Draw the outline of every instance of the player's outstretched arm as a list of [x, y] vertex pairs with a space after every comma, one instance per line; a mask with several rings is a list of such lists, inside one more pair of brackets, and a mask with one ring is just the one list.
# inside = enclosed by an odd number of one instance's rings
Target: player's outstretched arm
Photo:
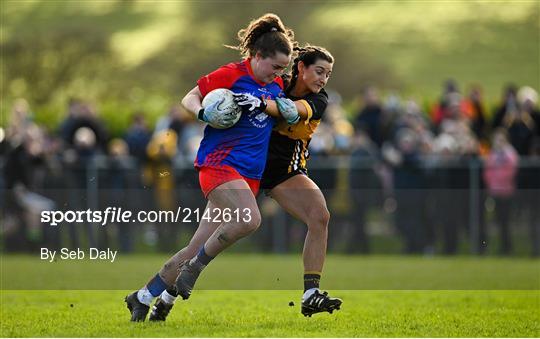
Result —
[[[247, 93], [237, 93], [233, 94], [236, 104], [241, 107], [244, 112], [252, 112], [257, 109], [258, 110], [263, 111], [270, 116], [277, 118], [284, 118], [289, 124], [293, 124], [297, 123], [301, 116], [299, 114], [297, 104], [291, 100], [286, 98], [277, 98], [274, 100], [270, 100], [263, 96], [259, 98]], [[299, 104], [299, 108], [306, 110], [305, 116], [308, 117], [307, 111], [303, 105]]]
[[[265, 112], [271, 116], [282, 117], [282, 116], [279, 111], [279, 109], [275, 100], [267, 100], [267, 107]], [[306, 101], [304, 100], [296, 100], [298, 101], [293, 101], [297, 111], [300, 118], [304, 120], [308, 118], [309, 116], [308, 111], [305, 105], [301, 101]]]
[[304, 100], [294, 101], [290, 99], [286, 98], [279, 98], [279, 97], [272, 100], [268, 100], [267, 111], [266, 109], [267, 114], [272, 115], [276, 112], [283, 118], [286, 120], [289, 125], [293, 125], [302, 119], [305, 120], [309, 120], [311, 116], [307, 108], [307, 104]]

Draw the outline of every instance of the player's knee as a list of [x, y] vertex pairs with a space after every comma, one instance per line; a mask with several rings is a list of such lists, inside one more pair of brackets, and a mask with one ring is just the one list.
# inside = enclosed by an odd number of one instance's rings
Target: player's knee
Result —
[[330, 213], [328, 209], [324, 207], [321, 219], [322, 223], [326, 226], [324, 227], [328, 227], [330, 219]]
[[241, 227], [244, 232], [244, 233], [249, 234], [257, 230], [261, 223], [261, 217], [259, 212], [257, 211], [255, 212], [253, 211], [250, 216], [251, 217], [242, 219], [241, 223]]
[[327, 208], [322, 208], [324, 209], [319, 209], [311, 211], [310, 210], [309, 216], [308, 227], [313, 230], [317, 231], [325, 231], [328, 227], [329, 222], [330, 218], [330, 213]]

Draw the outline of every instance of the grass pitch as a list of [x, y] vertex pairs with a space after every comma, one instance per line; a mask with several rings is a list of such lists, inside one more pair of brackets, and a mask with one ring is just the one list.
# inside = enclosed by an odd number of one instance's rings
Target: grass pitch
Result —
[[[431, 258], [427, 262], [421, 258], [399, 257], [347, 257], [351, 266], [355, 262], [359, 273], [348, 275], [349, 285], [362, 280], [362, 272], [373, 285], [380, 281], [402, 279], [407, 290], [399, 288], [399, 281], [367, 289], [331, 289], [332, 295], [343, 297], [344, 303], [341, 310], [330, 314], [317, 314], [310, 318], [303, 317], [300, 313], [301, 290], [283, 289], [250, 290], [246, 289], [213, 290], [209, 289], [195, 290], [189, 301], [178, 301], [166, 323], [130, 323], [128, 311], [123, 301], [124, 296], [144, 283], [156, 269], [141, 265], [140, 281], [127, 289], [120, 289], [114, 275], [107, 275], [112, 266], [92, 265], [83, 261], [76, 264], [85, 267], [88, 275], [98, 275], [101, 281], [109, 281], [115, 286], [108, 290], [51, 290], [17, 289], [5, 276], [15, 274], [14, 268], [19, 267], [21, 273], [30, 267], [33, 258], [2, 256], [1, 326], [1, 337], [301, 337], [540, 337], [540, 292], [538, 288], [538, 261], [526, 259]], [[211, 286], [202, 284], [205, 279], [222, 280], [224, 284], [230, 284], [235, 273], [227, 270], [227, 266], [234, 262], [242, 262], [245, 274], [237, 279], [250, 279], [258, 286], [265, 286], [257, 280], [268, 277], [263, 271], [276, 271], [278, 267], [298, 266], [298, 256], [246, 256], [243, 263], [240, 256], [225, 256], [211, 265], [212, 270], [201, 276], [201, 288]], [[461, 278], [455, 281], [463, 284], [468, 280], [477, 289], [464, 289], [460, 284], [454, 289], [418, 289], [423, 287], [444, 288], [440, 276], [443, 270]], [[339, 257], [330, 256], [323, 280], [323, 287], [349, 286], [336, 281], [346, 277], [328, 273]], [[72, 274], [63, 276], [48, 265], [53, 274], [46, 279], [41, 275], [39, 280], [44, 288], [51, 288], [55, 281], [76, 281]], [[125, 256], [123, 265], [148, 262], [154, 266], [165, 259], [159, 256]], [[514, 286], [507, 279], [506, 290], [492, 290], [489, 282], [505, 272], [507, 276], [514, 275]], [[422, 272], [421, 280], [432, 280], [428, 285], [413, 285], [420, 279], [406, 278], [412, 272]], [[462, 275], [467, 268], [478, 275]], [[399, 267], [407, 273], [400, 276], [396, 271]], [[20, 288], [30, 287], [17, 280]], [[487, 289], [474, 282], [480, 280]], [[498, 267], [493, 273], [490, 267]], [[288, 306], [292, 300], [296, 306]]]
[[[303, 317], [299, 312], [299, 301], [300, 291], [196, 291], [189, 301], [177, 303], [166, 323], [129, 323], [129, 314], [122, 300], [126, 292], [116, 291], [2, 291], [2, 337], [225, 337], [404, 337], [538, 337], [540, 333], [539, 291], [332, 291], [344, 299], [342, 310], [330, 314], [317, 314], [310, 318]], [[296, 305], [292, 307], [287, 305], [294, 300]]]

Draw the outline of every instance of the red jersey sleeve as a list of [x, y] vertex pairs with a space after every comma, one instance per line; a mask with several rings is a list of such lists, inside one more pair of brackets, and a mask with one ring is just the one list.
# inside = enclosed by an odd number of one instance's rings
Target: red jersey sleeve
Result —
[[282, 77], [276, 77], [274, 80], [279, 86], [283, 91], [284, 88], [284, 81]]
[[225, 88], [230, 89], [234, 83], [241, 75], [236, 64], [232, 63], [221, 67], [214, 71], [200, 78], [197, 82], [200, 91], [203, 97], [208, 93], [213, 90], [219, 88]]

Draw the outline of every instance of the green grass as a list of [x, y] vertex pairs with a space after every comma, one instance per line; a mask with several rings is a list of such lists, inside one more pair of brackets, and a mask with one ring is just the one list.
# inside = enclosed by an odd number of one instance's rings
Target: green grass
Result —
[[[525, 258], [469, 257], [359, 256], [329, 255], [326, 261], [323, 278], [325, 288], [336, 290], [425, 290], [433, 289], [446, 290], [516, 290], [540, 289], [540, 260]], [[83, 260], [60, 260], [50, 263], [39, 259], [39, 255], [18, 255], [2, 256], [0, 261], [2, 274], [0, 278], [2, 289], [11, 290], [23, 289], [28, 290], [37, 289], [128, 290], [143, 283], [154, 274], [166, 260], [167, 256], [153, 255], [132, 255], [118, 254], [116, 262]], [[204, 271], [204, 277], [198, 284], [199, 289], [216, 290], [294, 290], [302, 288], [302, 255], [236, 254], [224, 254]]]
[[[192, 297], [187, 301], [179, 301], [165, 324], [144, 323], [136, 324], [128, 322], [129, 314], [122, 300], [126, 294], [144, 284], [165, 260], [164, 256], [133, 256], [121, 255], [115, 263], [76, 261], [41, 262], [36, 256], [19, 256], [5, 255], [1, 256], [0, 329], [1, 337], [287, 337], [540, 337], [540, 267], [538, 260], [514, 258], [435, 257], [431, 258], [388, 256], [328, 256], [321, 286], [344, 299], [343, 309], [331, 315], [318, 314], [306, 319], [299, 312], [302, 267], [300, 255], [223, 255], [213, 262], [203, 274]], [[290, 301], [294, 301], [296, 306], [288, 307]]]
[[[306, 319], [299, 312], [299, 291], [197, 291], [188, 302], [178, 302], [166, 323], [147, 323], [133, 324], [128, 321], [129, 314], [122, 301], [125, 291], [2, 291], [1, 335], [11, 337], [232, 337], [405, 337], [536, 337], [540, 335], [539, 291], [333, 291], [344, 299], [343, 309], [331, 315], [318, 314]], [[289, 308], [288, 303], [294, 299], [296, 306]]]

